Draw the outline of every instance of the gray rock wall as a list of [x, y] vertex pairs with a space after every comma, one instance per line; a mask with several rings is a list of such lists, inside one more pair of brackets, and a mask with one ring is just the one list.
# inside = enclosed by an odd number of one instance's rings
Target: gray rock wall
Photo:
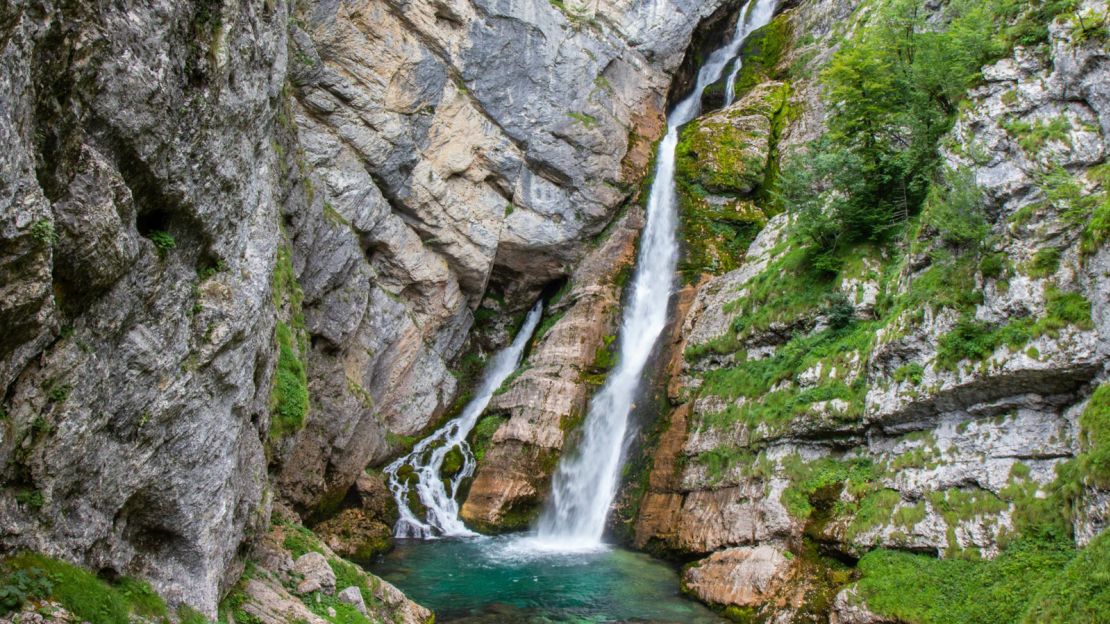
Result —
[[0, 252], [0, 475], [0, 549], [39, 549], [107, 572], [147, 577], [171, 602], [186, 602], [212, 614], [222, 590], [238, 577], [241, 544], [266, 526], [274, 496], [307, 511], [336, 502], [367, 464], [380, 461], [444, 413], [459, 388], [449, 366], [465, 346], [475, 309], [491, 285], [506, 294], [508, 312], [528, 306], [545, 285], [570, 273], [643, 175], [660, 123], [666, 90], [696, 25], [721, 4], [718, 0], [639, 0], [555, 6], [545, 0], [458, 3], [365, 1], [288, 4], [279, 0], [126, 3], [16, 0], [0, 6]]

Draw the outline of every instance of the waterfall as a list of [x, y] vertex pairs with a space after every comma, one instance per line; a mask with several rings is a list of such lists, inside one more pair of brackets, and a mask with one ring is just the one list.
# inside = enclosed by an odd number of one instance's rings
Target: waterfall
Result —
[[[542, 312], [542, 302], [537, 302], [527, 315], [523, 325], [510, 345], [497, 353], [488, 363], [473, 398], [464, 408], [460, 415], [417, 444], [410, 453], [389, 464], [384, 471], [388, 476], [389, 487], [396, 500], [400, 516], [394, 530], [396, 537], [434, 538], [440, 536], [472, 536], [476, 534], [468, 529], [458, 517], [459, 507], [456, 497], [460, 484], [474, 473], [476, 462], [466, 439], [498, 388], [518, 366], [524, 350], [538, 323]], [[454, 449], [459, 449], [463, 458], [462, 468], [446, 483], [440, 474], [445, 458]], [[421, 503], [426, 509], [425, 519], [421, 520], [408, 506], [412, 477], [415, 477], [415, 487]], [[404, 465], [412, 468], [412, 476], [400, 477], [399, 473]]]
[[768, 23], [773, 16], [775, 7], [775, 0], [753, 0], [754, 4], [750, 3], [741, 14], [738, 20], [737, 30], [734, 36], [733, 41], [738, 43], [735, 54], [735, 63], [726, 81], [726, 90], [725, 107], [731, 106], [735, 100], [735, 81], [738, 76], [744, 62], [738, 55], [742, 44], [750, 34]]
[[539, 520], [536, 539], [539, 544], [556, 549], [592, 548], [600, 545], [606, 517], [619, 484], [619, 469], [628, 441], [629, 417], [645, 366], [667, 321], [667, 311], [675, 274], [678, 251], [676, 239], [677, 213], [674, 173], [675, 153], [680, 127], [699, 116], [703, 89], [719, 80], [725, 67], [738, 53], [745, 37], [753, 30], [767, 23], [773, 12], [774, 0], [751, 0], [768, 10], [756, 10], [749, 18], [739, 19], [735, 32], [726, 44], [712, 53], [699, 71], [693, 92], [673, 109], [667, 120], [667, 131], [658, 148], [655, 176], [651, 188], [635, 273], [631, 283], [631, 296], [623, 312], [620, 334], [618, 363], [590, 404], [579, 447], [561, 459], [553, 478], [551, 496]]

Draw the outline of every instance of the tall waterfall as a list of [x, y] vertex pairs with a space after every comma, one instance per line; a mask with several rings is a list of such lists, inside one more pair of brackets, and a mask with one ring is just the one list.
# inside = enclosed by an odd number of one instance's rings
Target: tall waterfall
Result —
[[726, 90], [725, 107], [731, 106], [735, 101], [735, 81], [742, 69], [743, 61], [738, 55], [742, 44], [752, 32], [767, 24], [773, 16], [775, 7], [775, 0], [753, 0], [754, 3], [750, 2], [741, 13], [738, 20], [737, 29], [733, 41], [738, 43], [735, 55], [736, 59], [733, 67], [726, 81]]
[[[528, 314], [523, 325], [510, 345], [499, 352], [488, 363], [474, 396], [460, 415], [417, 444], [410, 453], [394, 461], [385, 468], [390, 489], [397, 503], [400, 516], [394, 530], [396, 537], [476, 536], [458, 517], [459, 508], [456, 497], [460, 483], [474, 473], [476, 462], [466, 439], [498, 388], [519, 365], [522, 354], [538, 323], [542, 312], [542, 302], [537, 302]], [[425, 518], [421, 521], [408, 506], [412, 477], [400, 478], [399, 473], [405, 465], [411, 467], [419, 500], [426, 510]], [[459, 449], [464, 460], [461, 469], [445, 484], [441, 471], [445, 458], [454, 449]]]
[[580, 444], [576, 451], [563, 457], [553, 478], [551, 497], [539, 520], [537, 540], [548, 547], [572, 549], [594, 547], [601, 543], [605, 520], [619, 483], [619, 469], [628, 441], [629, 417], [645, 366], [666, 323], [669, 299], [672, 291], [678, 251], [676, 240], [677, 211], [674, 174], [675, 152], [680, 127], [699, 116], [703, 89], [719, 80], [725, 67], [738, 53], [745, 37], [770, 20], [775, 0], [751, 0], [767, 10], [743, 11], [733, 35], [725, 45], [713, 52], [699, 71], [694, 91], [676, 106], [669, 115], [667, 131], [658, 148], [656, 169], [647, 207], [647, 220], [643, 233], [629, 301], [623, 312], [617, 365], [590, 404]]

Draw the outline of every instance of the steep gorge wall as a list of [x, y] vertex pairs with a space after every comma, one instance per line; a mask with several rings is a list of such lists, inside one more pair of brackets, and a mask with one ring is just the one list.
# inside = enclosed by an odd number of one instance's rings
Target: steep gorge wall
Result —
[[[221, 594], [238, 578], [245, 545], [267, 528], [272, 500], [281, 499], [306, 512], [336, 503], [366, 465], [383, 459], [446, 412], [458, 388], [449, 367], [464, 347], [476, 310], [489, 290], [504, 298], [507, 313], [527, 307], [545, 286], [571, 273], [628, 198], [647, 165], [660, 124], [666, 91], [695, 26], [718, 2], [658, 1], [559, 5], [540, 0], [504, 2], [222, 2], [179, 3], [13, 2], [0, 9], [2, 135], [8, 148], [0, 158], [4, 209], [0, 231], [0, 373], [2, 377], [0, 542], [5, 550], [30, 548], [77, 561], [105, 574], [147, 577], [167, 598], [213, 612]], [[630, 235], [636, 220], [632, 212], [615, 229]]]
[[[1110, 301], [1106, 242], [1090, 235], [1089, 218], [1106, 196], [1105, 164], [1108, 152], [1107, 57], [1104, 39], [1083, 39], [1066, 18], [1052, 23], [1048, 45], [1038, 50], [1020, 48], [986, 69], [941, 149], [946, 166], [967, 174], [981, 196], [990, 247], [979, 256], [959, 250], [930, 213], [893, 249], [863, 245], [831, 284], [807, 279], [803, 251], [788, 214], [774, 215], [774, 198], [760, 193], [781, 158], [823, 132], [825, 113], [816, 71], [872, 7], [866, 4], [814, 1], [780, 15], [762, 37], [785, 33], [786, 45], [768, 59], [759, 44], [749, 50], [754, 80], [734, 107], [698, 120], [684, 132], [678, 164], [687, 238], [685, 271], [699, 284], [697, 298], [682, 322], [681, 356], [671, 367], [672, 412], [647, 465], [633, 538], [634, 545], [690, 563], [683, 580], [690, 594], [755, 621], [800, 621], [881, 622], [903, 620], [867, 611], [852, 563], [875, 547], [961, 558], [995, 557], [1022, 532], [1059, 519], [1082, 547], [1108, 524], [1105, 481], [1087, 471], [1105, 412], [1110, 340], [1106, 323]], [[758, 233], [746, 251], [735, 252], [755, 223]]]

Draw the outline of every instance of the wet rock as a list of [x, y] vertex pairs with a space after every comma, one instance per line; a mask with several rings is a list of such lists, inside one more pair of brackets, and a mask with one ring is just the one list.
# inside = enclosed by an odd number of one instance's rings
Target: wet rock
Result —
[[604, 337], [614, 335], [623, 282], [618, 276], [629, 271], [635, 251], [635, 241], [642, 218], [639, 209], [633, 209], [616, 223], [611, 235], [583, 261], [571, 278], [568, 292], [547, 311], [548, 316], [558, 315], [558, 319], [538, 341], [522, 365], [523, 372], [492, 398], [490, 409], [509, 413], [509, 419], [494, 434], [490, 448], [478, 466], [475, 478], [460, 512], [462, 519], [488, 529], [525, 528], [537, 513], [566, 435], [584, 417], [588, 397], [595, 384], [589, 376], [600, 351], [607, 347]]

